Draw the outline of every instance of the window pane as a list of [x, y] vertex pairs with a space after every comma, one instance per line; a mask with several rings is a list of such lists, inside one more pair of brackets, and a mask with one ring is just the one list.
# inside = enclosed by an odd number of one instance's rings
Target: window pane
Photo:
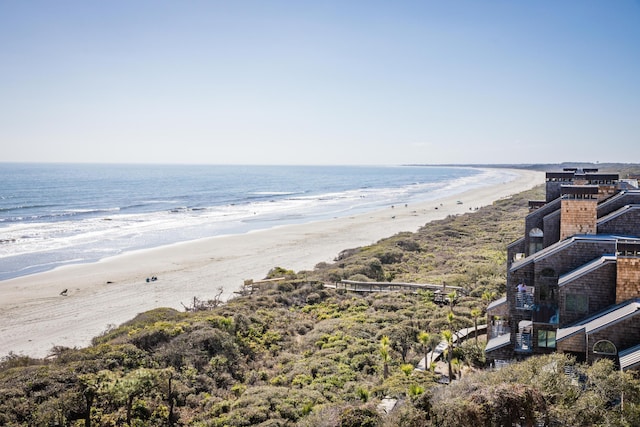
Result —
[[600, 354], [611, 355], [616, 355], [617, 351], [615, 345], [610, 341], [606, 340], [602, 340], [595, 343], [595, 344], [593, 349], [594, 353]]
[[547, 331], [547, 346], [550, 348], [556, 348], [556, 331]]
[[556, 348], [556, 332], [554, 331], [539, 330], [537, 332], [538, 348]]
[[538, 341], [538, 347], [547, 347], [546, 341], [547, 337], [547, 331], [541, 330], [539, 330], [537, 335]]

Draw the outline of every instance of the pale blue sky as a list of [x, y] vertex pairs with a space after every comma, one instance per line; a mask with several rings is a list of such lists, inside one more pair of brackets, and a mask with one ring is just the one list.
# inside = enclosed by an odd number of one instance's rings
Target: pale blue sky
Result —
[[0, 161], [294, 164], [512, 163], [579, 161], [640, 162], [640, 4], [637, 0], [423, 1], [242, 1], [115, 0], [105, 1], [42, 1], [0, 0]]

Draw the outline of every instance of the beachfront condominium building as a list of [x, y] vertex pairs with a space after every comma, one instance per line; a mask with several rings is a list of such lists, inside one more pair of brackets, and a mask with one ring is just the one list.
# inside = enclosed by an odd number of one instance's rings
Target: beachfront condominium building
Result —
[[640, 369], [640, 191], [636, 180], [620, 180], [618, 174], [602, 174], [596, 169], [566, 169], [561, 172], [546, 173], [546, 200], [529, 202], [530, 211], [525, 220], [525, 231], [522, 237], [508, 246], [506, 296], [490, 304], [487, 309], [488, 339], [485, 351], [487, 360], [497, 365], [532, 355], [558, 351], [574, 355], [578, 361], [592, 362], [600, 357], [612, 358], [621, 369]]

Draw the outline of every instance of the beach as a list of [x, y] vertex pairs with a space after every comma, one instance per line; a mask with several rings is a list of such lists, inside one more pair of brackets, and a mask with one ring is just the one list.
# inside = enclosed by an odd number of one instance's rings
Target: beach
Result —
[[[98, 262], [65, 266], [49, 271], [0, 282], [2, 297], [0, 301], [0, 357], [12, 352], [33, 357], [46, 357], [53, 346], [82, 347], [90, 344], [91, 339], [109, 328], [131, 319], [139, 313], [158, 307], [170, 307], [181, 310], [195, 298], [212, 299], [222, 287], [224, 299], [232, 297], [246, 279], [262, 279], [271, 268], [278, 266], [296, 271], [313, 269], [318, 262], [331, 262], [341, 250], [370, 244], [403, 231], [415, 232], [426, 223], [450, 215], [463, 214], [543, 183], [545, 173], [513, 169], [517, 176], [514, 180], [472, 190], [436, 200], [413, 205], [389, 207], [373, 212], [304, 224], [287, 225], [243, 234], [214, 237], [132, 252], [104, 259]], [[149, 282], [145, 279], [153, 276], [159, 279]]]

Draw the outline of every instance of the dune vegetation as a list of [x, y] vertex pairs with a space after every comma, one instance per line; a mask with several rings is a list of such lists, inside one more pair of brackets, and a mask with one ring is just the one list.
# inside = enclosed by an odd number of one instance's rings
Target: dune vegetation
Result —
[[[17, 426], [426, 426], [596, 425], [619, 426], [640, 425], [640, 379], [632, 374], [618, 371], [608, 360], [586, 367], [562, 355], [532, 358], [496, 371], [486, 370], [483, 354], [484, 338], [471, 338], [454, 346], [451, 337], [456, 330], [484, 322], [484, 311], [489, 301], [504, 293], [506, 246], [521, 234], [528, 200], [542, 198], [542, 187], [513, 196], [469, 213], [426, 224], [417, 233], [401, 233], [370, 246], [345, 250], [331, 263], [318, 264], [312, 271], [295, 272], [275, 266], [265, 278], [285, 277], [279, 281], [245, 289], [246, 293], [223, 303], [214, 300], [203, 309], [184, 312], [160, 308], [142, 314], [124, 324], [104, 332], [88, 348], [52, 348], [51, 356], [43, 360], [12, 354], [0, 362], [0, 425]], [[439, 305], [431, 291], [406, 292], [354, 293], [328, 288], [324, 285], [344, 279], [443, 284], [465, 288], [460, 294], [451, 294]], [[429, 362], [426, 370], [414, 369], [428, 352], [443, 340], [449, 339], [448, 349], [438, 364]], [[396, 404], [388, 414], [380, 404], [389, 400]], [[211, 283], [212, 296], [217, 284]]]

